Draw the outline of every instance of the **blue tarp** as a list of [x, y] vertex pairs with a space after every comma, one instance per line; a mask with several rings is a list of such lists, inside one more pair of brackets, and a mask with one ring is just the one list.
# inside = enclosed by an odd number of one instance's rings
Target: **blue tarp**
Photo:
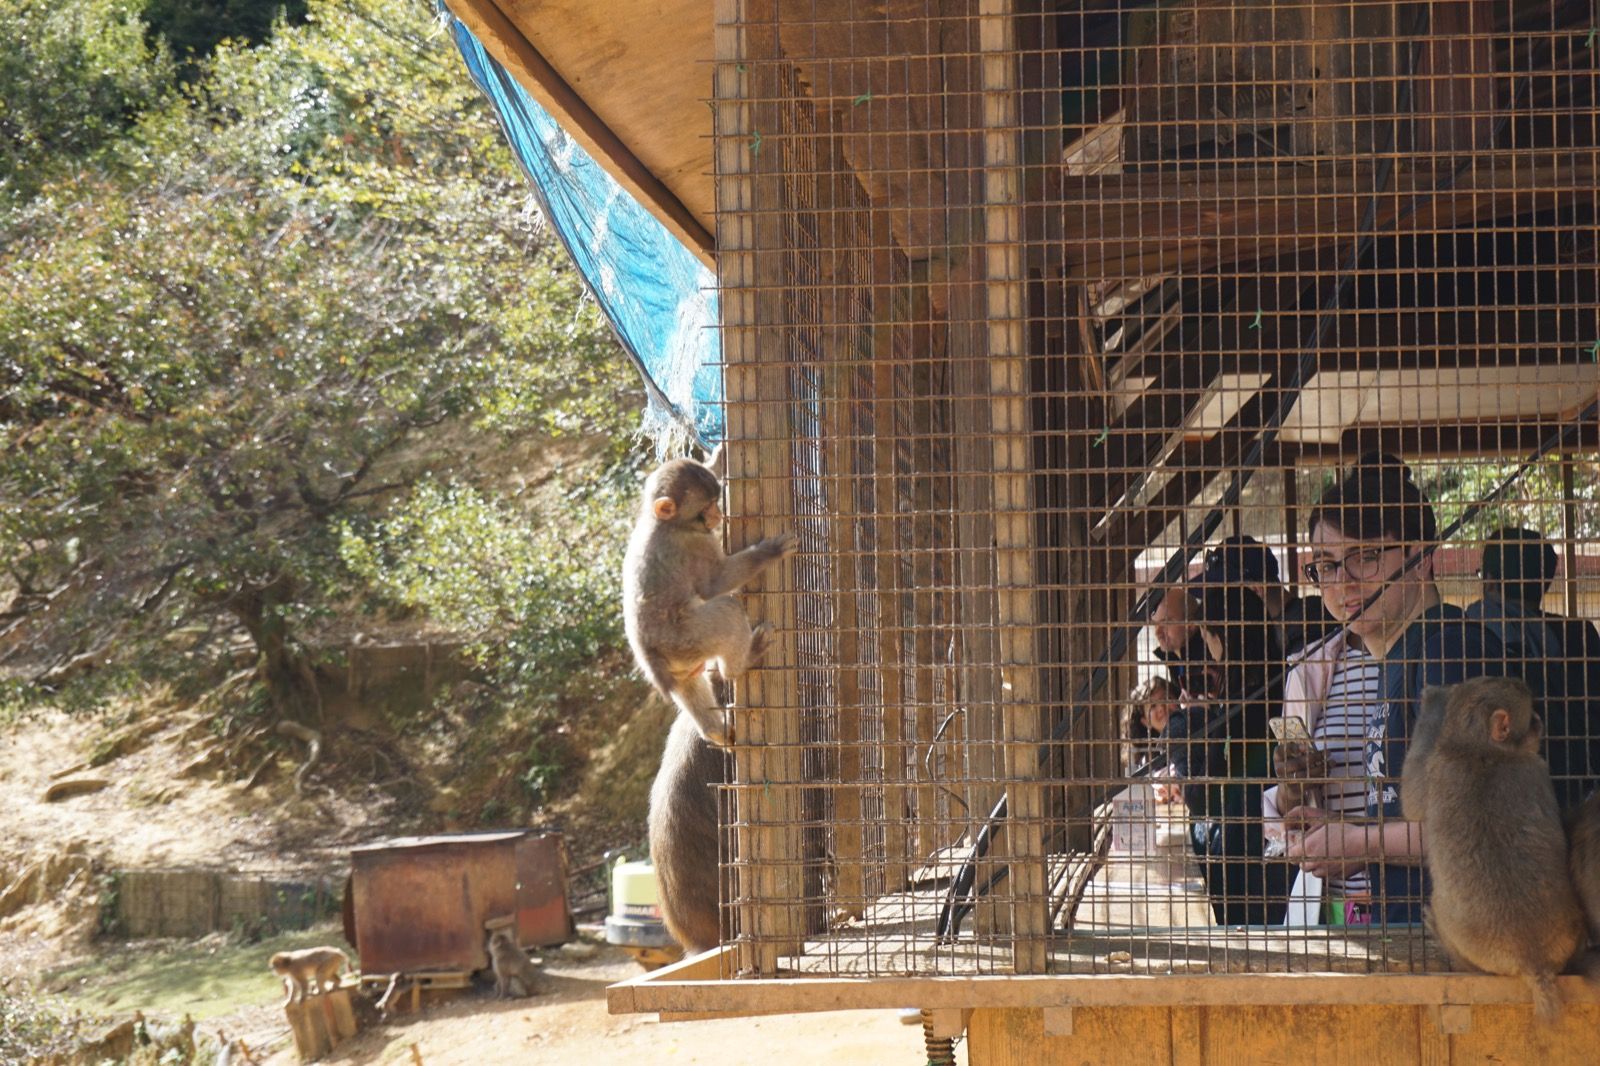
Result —
[[705, 448], [719, 442], [723, 435], [715, 276], [581, 148], [484, 48], [460, 21], [449, 15], [453, 36], [472, 76], [490, 100], [514, 152], [530, 179], [546, 219], [565, 245], [621, 341], [643, 375], [650, 398], [644, 429], [662, 445], [687, 433]]

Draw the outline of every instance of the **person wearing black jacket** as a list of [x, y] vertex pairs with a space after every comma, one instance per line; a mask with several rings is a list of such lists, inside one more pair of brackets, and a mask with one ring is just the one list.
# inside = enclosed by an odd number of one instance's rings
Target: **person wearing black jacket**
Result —
[[1285, 863], [1263, 859], [1262, 791], [1269, 778], [1268, 718], [1275, 714], [1281, 697], [1281, 653], [1274, 628], [1258, 595], [1234, 584], [1200, 584], [1187, 609], [1205, 653], [1204, 661], [1189, 664], [1186, 711], [1168, 722], [1169, 762], [1182, 785], [1182, 794], [1191, 818], [1191, 836], [1217, 923], [1228, 925], [1281, 923], [1287, 905], [1289, 870]]
[[1590, 622], [1544, 611], [1540, 606], [1556, 573], [1557, 557], [1553, 546], [1536, 530], [1507, 527], [1496, 530], [1487, 536], [1479, 572], [1483, 581], [1483, 598], [1467, 608], [1467, 617], [1480, 622], [1498, 638], [1534, 692], [1543, 724], [1544, 750], [1562, 810], [1574, 809], [1600, 782], [1600, 634]]
[[1336, 626], [1324, 609], [1320, 597], [1296, 597], [1281, 582], [1279, 564], [1271, 549], [1256, 538], [1248, 535], [1234, 535], [1206, 550], [1201, 583], [1215, 585], [1241, 586], [1259, 596], [1268, 616], [1273, 622], [1279, 647], [1287, 657], [1331, 632]]
[[1404, 465], [1387, 455], [1368, 458], [1317, 503], [1308, 520], [1311, 555], [1305, 574], [1320, 588], [1329, 613], [1348, 628], [1348, 639], [1381, 662], [1378, 709], [1366, 724], [1367, 810], [1363, 821], [1344, 821], [1307, 807], [1285, 813], [1286, 822], [1306, 826], [1304, 837], [1289, 844], [1288, 855], [1313, 873], [1339, 877], [1366, 866], [1376, 914], [1389, 923], [1419, 922], [1426, 894], [1422, 829], [1401, 816], [1399, 787], [1408, 740], [1424, 688], [1505, 672], [1505, 654], [1491, 633], [1442, 600], [1433, 579], [1431, 553], [1439, 537], [1434, 513]]

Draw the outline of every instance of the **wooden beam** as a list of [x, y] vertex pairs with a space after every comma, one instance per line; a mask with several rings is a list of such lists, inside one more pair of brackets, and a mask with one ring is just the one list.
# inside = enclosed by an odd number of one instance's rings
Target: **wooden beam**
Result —
[[[1342, 171], [1315, 178], [1296, 168], [1271, 165], [1202, 172], [1145, 171], [1113, 176], [1069, 177], [1051, 171], [1044, 191], [1028, 209], [1048, 216], [1035, 224], [1057, 235], [1051, 246], [1061, 255], [1058, 265], [1070, 280], [1139, 277], [1282, 257], [1290, 253], [1350, 241], [1370, 200], [1371, 173]], [[1429, 232], [1476, 221], [1596, 200], [1600, 195], [1600, 167], [1592, 164], [1551, 165], [1549, 149], [1508, 149], [1481, 153], [1446, 192], [1431, 191], [1450, 173], [1445, 167], [1396, 166], [1393, 195], [1386, 196], [1376, 219], [1378, 233], [1390, 228], [1401, 209], [1421, 204], [1393, 230]]]
[[[1397, 974], [1211, 974], [1189, 975], [966, 975], [881, 978], [782, 977], [762, 981], [658, 982], [649, 974], [632, 985], [635, 1012], [734, 1011], [744, 1013], [802, 1013], [846, 1010], [902, 1008], [911, 1003], [927, 1009], [1025, 1008], [1069, 1004], [1075, 1007], [1149, 1006], [1224, 1006], [1246, 1004], [1265, 1006], [1338, 1005], [1527, 1004], [1527, 983], [1517, 978], [1472, 974], [1415, 975]], [[1564, 1002], [1600, 1002], [1600, 991], [1578, 976], [1557, 977]]]
[[1565, 615], [1575, 618], [1582, 617], [1579, 607], [1579, 584], [1577, 580], [1577, 558], [1576, 554], [1578, 530], [1573, 457], [1570, 452], [1563, 452], [1561, 458], [1562, 512], [1562, 533], [1564, 564]]
[[979, 0], [980, 81], [982, 92], [984, 233], [988, 385], [991, 430], [993, 434], [995, 579], [998, 618], [1001, 726], [1010, 823], [997, 848], [1008, 863], [1013, 966], [1016, 973], [1043, 973], [1047, 966], [1049, 923], [1044, 837], [1044, 794], [1036, 751], [1044, 732], [1035, 637], [1035, 545], [1033, 535], [1033, 466], [1030, 438], [1030, 377], [1026, 348], [1026, 286], [1018, 120], [1018, 80], [1015, 17], [1011, 0]]
[[447, 5], [492, 55], [622, 187], [656, 217], [709, 268], [716, 269], [716, 241], [676, 195], [635, 155], [633, 151], [594, 111], [588, 103], [539, 52], [495, 0], [446, 0]]
[[[716, 147], [723, 355], [726, 397], [730, 534], [741, 547], [792, 522], [791, 485], [790, 375], [782, 344], [766, 343], [761, 323], [778, 321], [765, 303], [781, 292], [782, 251], [769, 231], [776, 213], [759, 211], [778, 184], [760, 170], [771, 165], [772, 152], [758, 160], [751, 146], [755, 107], [784, 106], [757, 89], [757, 73], [771, 80], [773, 65], [746, 64], [757, 45], [749, 37], [771, 28], [748, 10], [754, 0], [716, 0]], [[762, 666], [741, 681], [736, 714], [734, 829], [737, 869], [733, 915], [740, 973], [765, 977], [777, 973], [779, 958], [803, 947], [804, 859], [802, 807], [803, 750], [793, 644], [796, 623], [792, 573], [798, 558], [765, 578], [762, 591], [750, 598], [752, 614], [775, 625], [775, 640]]]

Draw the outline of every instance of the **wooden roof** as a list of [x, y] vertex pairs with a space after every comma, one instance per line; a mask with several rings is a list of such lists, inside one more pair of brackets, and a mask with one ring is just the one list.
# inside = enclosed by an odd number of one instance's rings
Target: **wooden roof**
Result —
[[[1308, 255], [1326, 272], [1364, 203], [1355, 193], [1367, 177], [1341, 170], [1313, 178], [1276, 168], [1277, 160], [1244, 160], [1241, 172], [1218, 172], [1216, 190], [1129, 168], [1123, 109], [1064, 147], [1060, 171], [1045, 170], [1047, 187], [1029, 207], [1028, 229], [1043, 238], [1048, 273], [1091, 294], [1086, 311], [1103, 335], [1088, 347], [1111, 401], [1110, 438], [1127, 441], [1124, 462], [1136, 467], [1177, 447], [1201, 448], [1251, 431], [1263, 397], [1283, 388], [1282, 373], [1316, 315], [1295, 305]], [[1597, 294], [1587, 288], [1532, 307], [1484, 303], [1458, 311], [1404, 306], [1341, 311], [1331, 343], [1283, 424], [1278, 451], [1305, 460], [1377, 444], [1400, 450], [1461, 454], [1530, 446], [1595, 396], [1593, 320], [1562, 304], [1590, 307]], [[713, 0], [446, 0], [489, 52], [639, 201], [715, 270], [712, 98]], [[886, 111], [892, 99], [922, 100], [927, 94], [879, 91], [886, 60], [916, 42], [816, 35], [815, 25], [855, 16], [848, 0], [813, 0], [812, 16], [791, 43], [802, 84], [828, 84], [845, 101], [867, 85], [870, 106], [849, 106], [829, 97], [842, 163], [855, 167], [868, 197], [893, 207], [894, 241], [913, 259], [966, 237], [932, 231], [957, 216], [950, 193], [929, 178], [942, 167], [962, 172], [960, 159], [905, 160], [895, 153], [918, 139], [896, 135], [934, 121], [927, 115]], [[1523, 211], [1595, 198], [1592, 168], [1568, 162], [1555, 169], [1534, 149], [1501, 148], [1404, 221], [1382, 217], [1378, 223], [1409, 234], [1483, 223], [1512, 208]], [[1234, 313], [1199, 315], [1187, 304], [1173, 271], [1197, 278], [1212, 271], [1239, 281]], [[1393, 180], [1397, 189], [1434, 189], [1439, 177], [1402, 161]], [[1195, 232], [1194, 203], [1214, 205], [1208, 228]], [[1594, 426], [1586, 426], [1579, 448], [1597, 444]], [[1453, 268], [1494, 271], [1495, 262]]]
[[711, 99], [713, 9], [710, 0], [446, 0], [449, 7], [487, 49], [619, 183], [706, 263], [714, 266]]

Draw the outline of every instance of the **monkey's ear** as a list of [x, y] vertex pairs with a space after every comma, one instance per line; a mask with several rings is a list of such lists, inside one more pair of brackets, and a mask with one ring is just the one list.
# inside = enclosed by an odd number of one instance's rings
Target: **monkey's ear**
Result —
[[661, 521], [671, 521], [677, 514], [677, 503], [671, 497], [663, 497], [655, 500], [652, 505], [653, 512], [656, 518]]
[[1489, 731], [1491, 740], [1497, 743], [1504, 743], [1511, 737], [1511, 716], [1507, 710], [1498, 708], [1491, 712], [1489, 720]]

